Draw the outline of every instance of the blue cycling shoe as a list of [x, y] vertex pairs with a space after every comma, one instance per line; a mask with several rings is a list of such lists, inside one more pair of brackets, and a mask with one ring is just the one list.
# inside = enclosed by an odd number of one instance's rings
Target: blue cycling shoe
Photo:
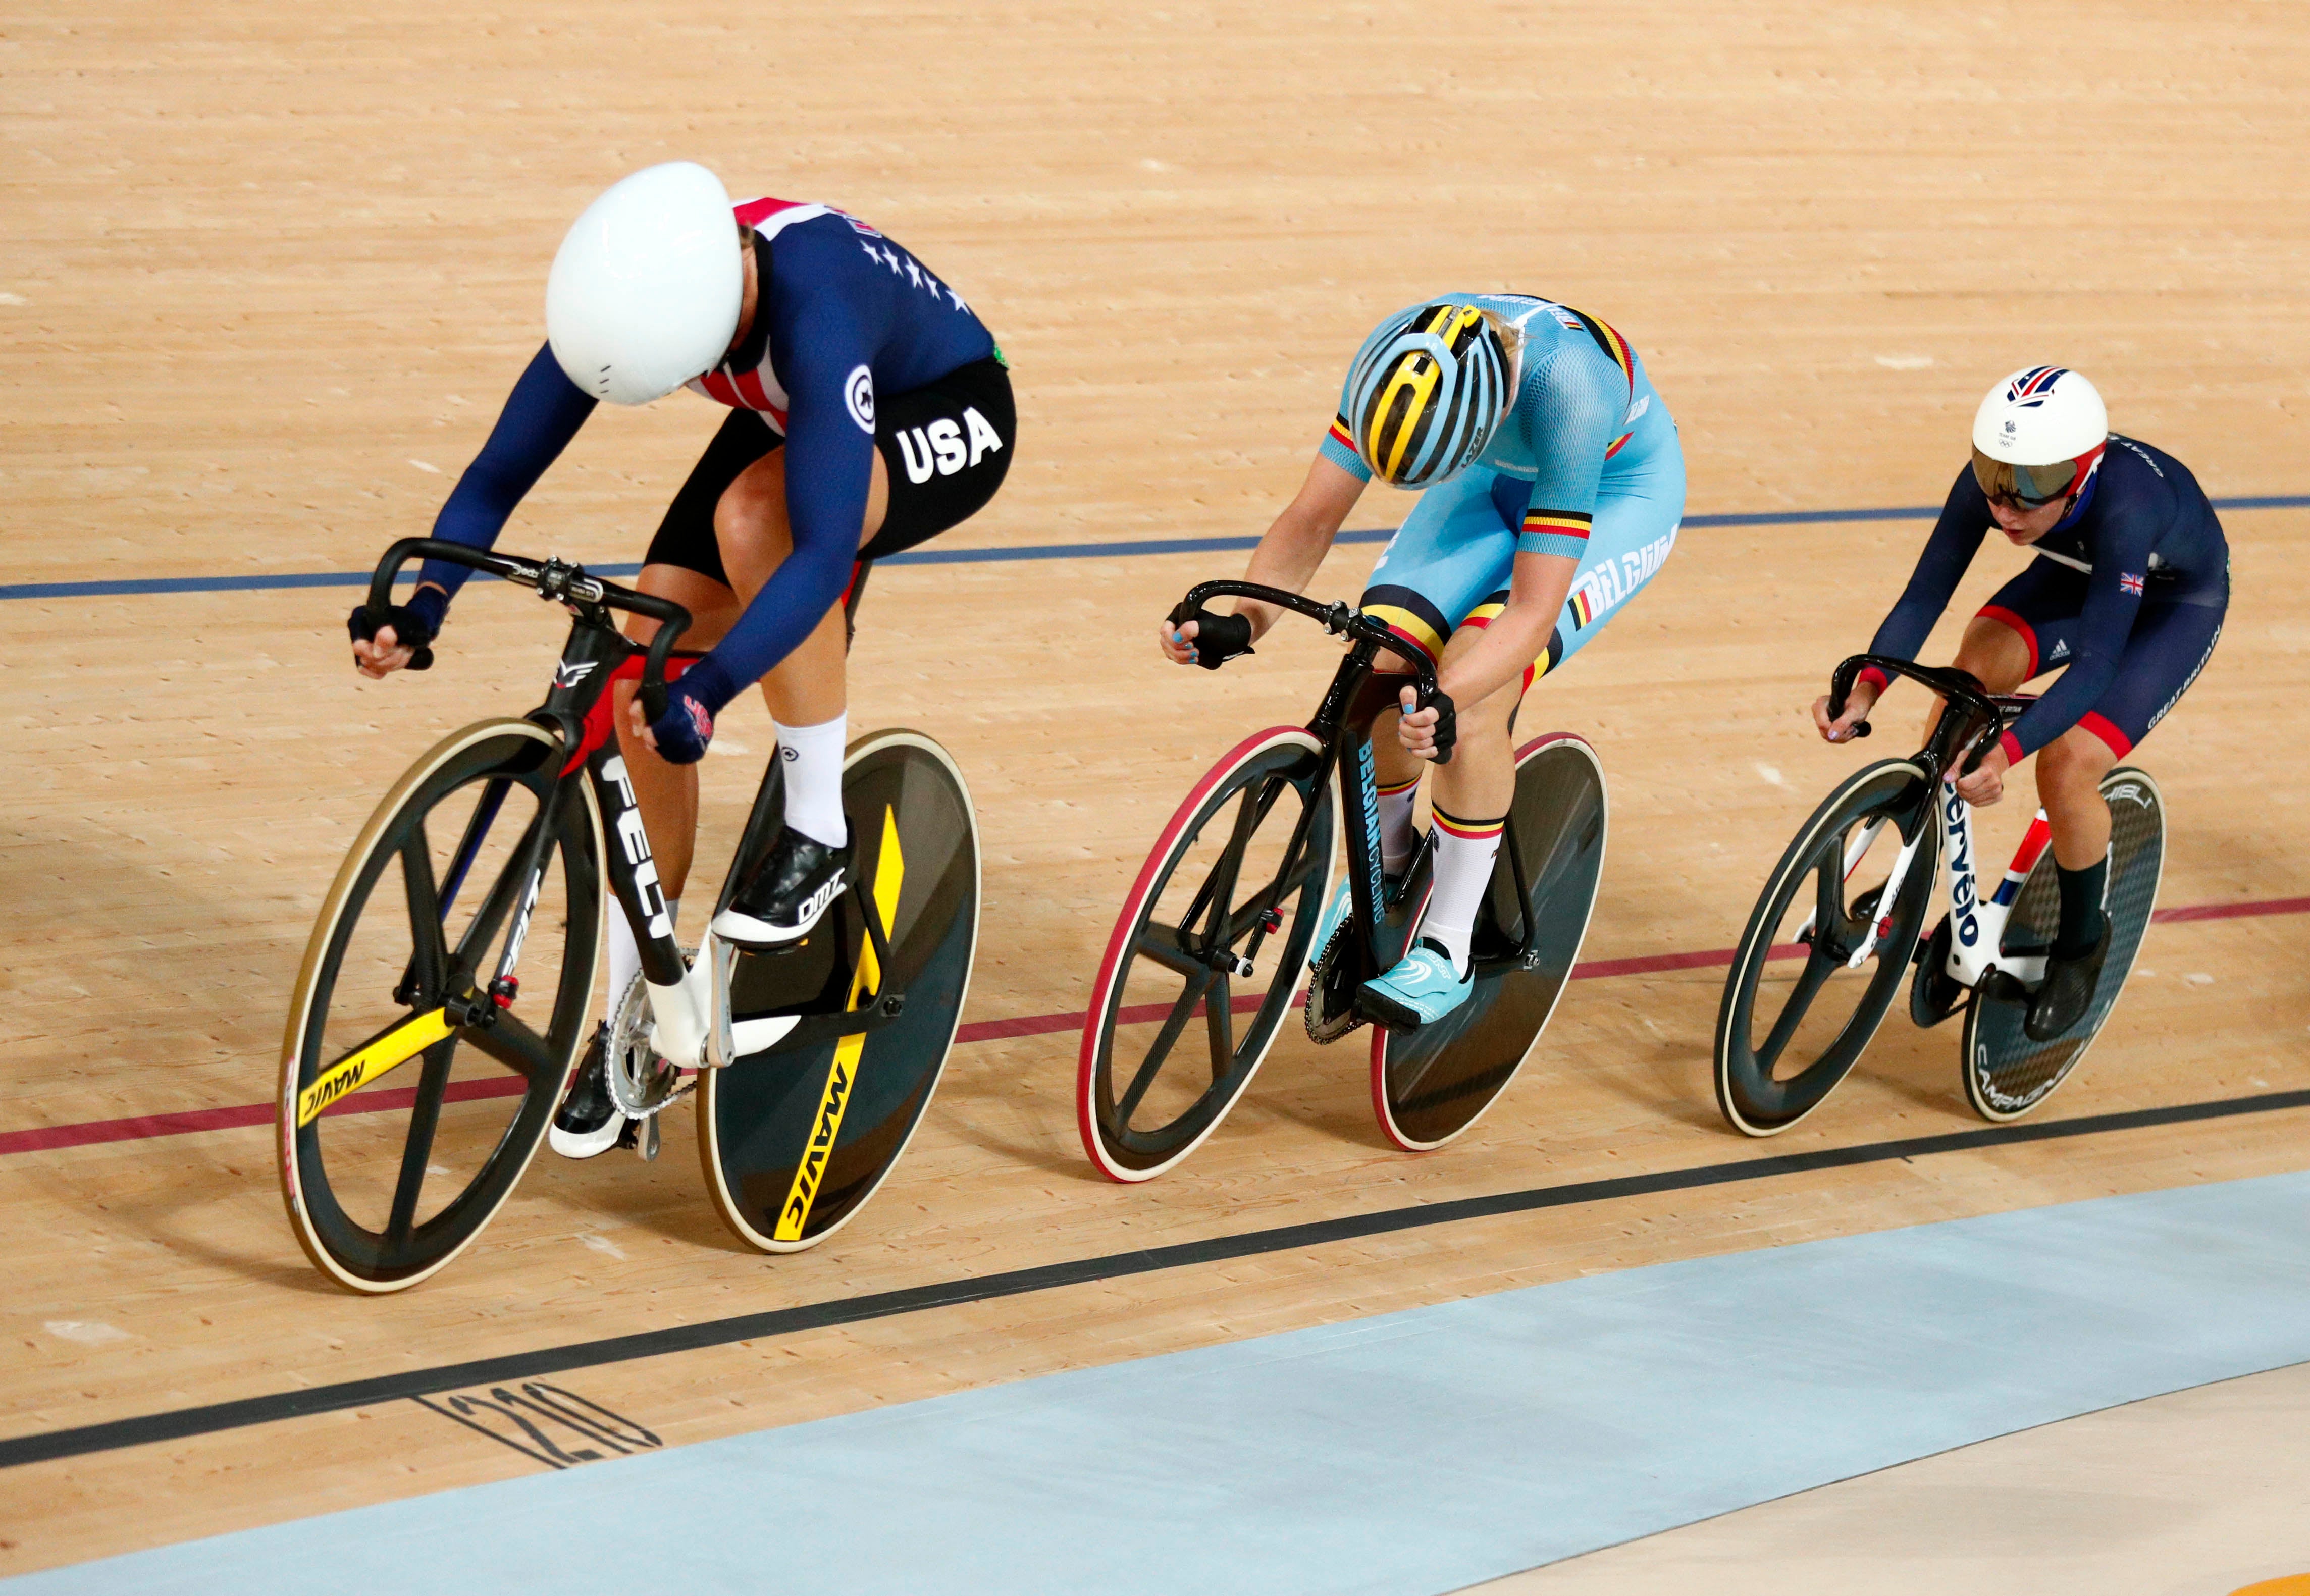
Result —
[[[1330, 950], [1336, 932], [1351, 913], [1353, 898], [1350, 882], [1344, 872], [1333, 889], [1318, 921], [1316, 934], [1309, 945], [1315, 958], [1319, 958]], [[1402, 889], [1405, 877], [1401, 874], [1383, 872], [1384, 899], [1392, 904]]]
[[1472, 963], [1467, 975], [1461, 974], [1447, 950], [1432, 939], [1422, 938], [1410, 953], [1389, 971], [1363, 984], [1359, 992], [1361, 1007], [1390, 1029], [1409, 1030], [1444, 1018], [1465, 1002], [1472, 991]]

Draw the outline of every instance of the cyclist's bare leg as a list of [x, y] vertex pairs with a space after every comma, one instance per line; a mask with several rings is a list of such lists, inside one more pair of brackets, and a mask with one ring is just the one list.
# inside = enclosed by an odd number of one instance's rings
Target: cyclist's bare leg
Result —
[[[619, 742], [651, 846], [665, 897], [681, 898], [693, 859], [699, 798], [697, 767], [670, 765], [643, 739], [624, 735]], [[741, 606], [732, 589], [698, 572], [665, 563], [645, 565], [635, 584], [638, 591], [681, 603], [691, 612], [692, 625], [679, 641], [683, 649], [705, 649], [720, 640], [738, 617]], [[614, 726], [626, 727], [638, 683], [630, 681], [613, 682]], [[626, 617], [624, 634], [636, 644], [645, 645], [657, 633], [657, 620], [638, 615]]]
[[2115, 766], [2118, 756], [2105, 741], [2082, 728], [2073, 728], [2036, 753], [2036, 780], [2040, 802], [2047, 813], [2056, 863], [2065, 870], [2089, 870], [2107, 856], [2111, 834], [2110, 811], [2098, 788], [2101, 781]]
[[[717, 542], [741, 604], [750, 603], [794, 549], [786, 499], [785, 449], [764, 456], [734, 480], [716, 507], [715, 523]], [[790, 726], [818, 725], [845, 714], [847, 707], [845, 671], [846, 630], [838, 603], [806, 639], [761, 681], [764, 697], [777, 722]], [[873, 474], [858, 543], [863, 547], [881, 528], [890, 499], [887, 469], [879, 450], [873, 458]]]

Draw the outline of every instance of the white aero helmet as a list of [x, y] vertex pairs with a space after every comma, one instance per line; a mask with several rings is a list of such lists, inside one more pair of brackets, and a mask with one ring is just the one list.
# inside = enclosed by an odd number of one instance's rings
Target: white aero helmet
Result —
[[617, 182], [593, 202], [569, 229], [553, 261], [545, 294], [549, 343], [560, 366], [581, 392], [628, 406], [650, 403], [716, 367], [727, 351], [738, 325], [742, 289], [741, 243], [730, 198], [717, 177], [697, 162], [675, 161], [643, 169]]
[[2015, 372], [1991, 389], [1977, 411], [1973, 429], [1973, 467], [1977, 481], [1990, 499], [2032, 508], [2079, 491], [2101, 459], [2109, 432], [2106, 406], [2096, 387], [2078, 372], [2059, 367], [2037, 366]]

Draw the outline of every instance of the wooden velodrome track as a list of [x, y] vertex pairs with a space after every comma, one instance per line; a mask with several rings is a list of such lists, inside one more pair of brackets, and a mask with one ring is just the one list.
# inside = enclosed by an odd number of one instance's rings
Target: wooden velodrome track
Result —
[[[2039, 360], [2089, 371], [2120, 428], [2175, 451], [2219, 497], [2310, 493], [2299, 173], [2310, 18], [2293, 7], [2100, 4], [1586, 7], [1494, 4], [1125, 8], [1074, 0], [954, 15], [877, 5], [168, 6], [59, 0], [1, 30], [1, 464], [12, 584], [353, 570], [429, 521], [540, 337], [543, 269], [569, 216], [625, 169], [681, 155], [713, 163], [737, 190], [832, 200], [889, 229], [969, 296], [1015, 363], [1021, 455], [1002, 498], [949, 547], [1255, 533], [1304, 471], [1357, 338], [1385, 311], [1445, 287], [1538, 291], [1606, 315], [1636, 343], [1682, 427], [1695, 516], [1937, 504], [1988, 381]], [[1319, 1053], [1292, 1028], [1230, 1122], [1184, 1169], [1146, 1189], [1095, 1179], [1075, 1143], [1071, 1028], [986, 1025], [1079, 1011], [1122, 889], [1193, 776], [1248, 728], [1305, 717], [1334, 656], [1304, 627], [1219, 677], [1160, 668], [1148, 634], [1189, 581], [1240, 570], [1238, 552], [892, 568], [875, 579], [853, 660], [853, 725], [916, 724], [956, 750], [982, 810], [987, 906], [966, 1043], [910, 1155], [871, 1210], [823, 1250], [776, 1261], [739, 1249], [708, 1207], [682, 1112], [660, 1162], [540, 1160], [492, 1229], [442, 1278], [397, 1299], [354, 1300], [319, 1279], [284, 1227], [264, 1124], [99, 1141], [56, 1127], [262, 1105], [271, 1093], [284, 995], [341, 851], [395, 772], [447, 727], [534, 702], [560, 631], [524, 594], [472, 589], [432, 675], [366, 685], [347, 666], [342, 588], [13, 600], [0, 604], [4, 961], [0, 1430], [8, 1438], [1409, 1205], [1968, 1131], [1950, 1031], [1889, 1023], [1859, 1073], [1814, 1121], [1764, 1149], [1722, 1129], [1706, 1080], [1722, 966], [1660, 957], [1728, 948], [1793, 826], [1855, 757], [1811, 738], [1802, 708], [1898, 590], [1922, 521], [1688, 528], [1663, 577], [1524, 716], [1592, 738], [1612, 784], [1612, 844], [1587, 958], [1533, 1065], [1465, 1144], [1423, 1160], [1385, 1151], [1370, 1120], [1360, 1045]], [[674, 1443], [1590, 1271], [2300, 1166], [2310, 1115], [2259, 1111], [1813, 1167], [1280, 1250], [568, 1370], [554, 1380]], [[0, 1574], [534, 1470], [541, 1463], [409, 1399], [22, 1464], [0, 1495]], [[2229, 512], [2238, 595], [2212, 667], [2142, 753], [2171, 804], [2167, 906], [2262, 906], [2308, 897], [2302, 509]], [[2049, 1120], [2310, 1089], [2300, 901], [2281, 912], [2164, 924], [2109, 1030]], [[631, 561], [716, 413], [686, 396], [598, 418], [516, 518], [506, 548]], [[724, 857], [769, 737], [759, 701], [734, 712], [708, 776], [707, 862]], [[1352, 597], [1374, 552], [1343, 546], [1315, 590]], [[1984, 828], [1993, 856], [2018, 834], [2027, 785]], [[1988, 550], [1956, 614], [2019, 564]], [[1389, 525], [1404, 501], [1373, 494], [1353, 524]]]

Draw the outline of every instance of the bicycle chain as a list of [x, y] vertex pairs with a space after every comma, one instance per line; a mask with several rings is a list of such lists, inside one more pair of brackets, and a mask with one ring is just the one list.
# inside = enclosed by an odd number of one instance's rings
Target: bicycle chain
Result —
[[1356, 1011], [1352, 991], [1347, 996], [1347, 1009], [1343, 1015], [1332, 1015], [1319, 1020], [1316, 1008], [1325, 994], [1327, 980], [1333, 958], [1347, 947], [1350, 936], [1357, 927], [1352, 912], [1342, 918], [1309, 971], [1307, 997], [1303, 1007], [1303, 1020], [1307, 1036], [1319, 1045], [1336, 1041], [1366, 1023]]
[[[696, 1088], [695, 1075], [685, 1079], [677, 1067], [649, 1045], [654, 1021], [646, 978], [637, 970], [612, 1012], [604, 1054], [606, 1085], [614, 1104], [621, 1115], [638, 1120], [654, 1116]], [[685, 960], [695, 956], [695, 950], [685, 950]]]

